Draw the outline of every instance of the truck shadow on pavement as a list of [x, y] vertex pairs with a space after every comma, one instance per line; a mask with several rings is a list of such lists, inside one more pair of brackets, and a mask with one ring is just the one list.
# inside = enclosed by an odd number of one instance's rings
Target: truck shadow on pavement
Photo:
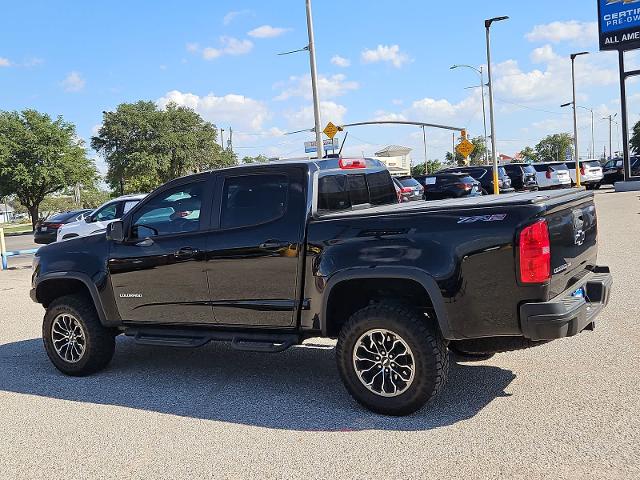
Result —
[[332, 347], [305, 346], [293, 348], [281, 354], [265, 354], [236, 351], [226, 344], [214, 343], [199, 349], [172, 349], [137, 346], [129, 339], [119, 337], [115, 357], [107, 370], [89, 377], [77, 378], [64, 376], [53, 367], [47, 358], [40, 338], [0, 345], [0, 391], [4, 391], [73, 401], [125, 407], [187, 417], [277, 429], [305, 431], [334, 431], [387, 430], [412, 431], [427, 430], [450, 425], [471, 418], [496, 398], [510, 396], [504, 391], [515, 377], [512, 371], [483, 363], [461, 364], [452, 361], [448, 384], [434, 404], [409, 417], [395, 418], [376, 415], [360, 407], [345, 390], [338, 374]]

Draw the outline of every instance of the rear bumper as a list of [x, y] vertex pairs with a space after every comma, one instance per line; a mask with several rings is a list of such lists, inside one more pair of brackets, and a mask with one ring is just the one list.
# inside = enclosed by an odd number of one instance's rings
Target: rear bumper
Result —
[[[609, 301], [613, 280], [608, 267], [597, 267], [595, 271], [578, 283], [549, 302], [531, 303], [526, 303], [520, 306], [520, 319], [523, 336], [531, 340], [552, 340], [576, 335], [594, 323], [595, 319]], [[585, 298], [572, 296], [574, 292], [580, 288], [584, 288]]]
[[34, 232], [34, 242], [38, 244], [48, 244], [52, 243], [56, 241], [57, 231], [45, 232]]

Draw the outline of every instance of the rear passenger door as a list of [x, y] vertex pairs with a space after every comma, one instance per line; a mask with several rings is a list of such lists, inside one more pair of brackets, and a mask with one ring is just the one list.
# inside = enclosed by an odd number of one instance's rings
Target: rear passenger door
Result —
[[212, 222], [218, 227], [209, 235], [207, 273], [211, 300], [217, 325], [257, 327], [286, 327], [293, 326], [300, 304], [298, 289], [299, 268], [306, 222], [306, 193], [305, 172], [302, 167], [278, 168], [224, 172], [216, 192]]

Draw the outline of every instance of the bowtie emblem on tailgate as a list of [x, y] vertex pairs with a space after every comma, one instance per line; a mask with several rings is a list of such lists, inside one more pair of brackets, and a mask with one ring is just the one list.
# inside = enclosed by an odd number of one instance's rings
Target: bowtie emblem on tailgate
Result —
[[584, 230], [584, 221], [583, 212], [580, 210], [574, 210], [573, 213], [574, 240], [575, 246], [581, 246], [584, 244], [586, 237]]

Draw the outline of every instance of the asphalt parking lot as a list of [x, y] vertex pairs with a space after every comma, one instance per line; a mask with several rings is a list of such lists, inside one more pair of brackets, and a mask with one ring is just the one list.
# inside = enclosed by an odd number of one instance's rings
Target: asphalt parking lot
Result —
[[0, 273], [0, 477], [9, 479], [34, 478], [478, 478], [640, 478], [640, 310], [638, 300], [640, 241], [640, 193], [597, 192], [600, 231], [600, 263], [612, 267], [615, 284], [611, 303], [598, 320], [597, 330], [530, 350], [498, 355], [485, 362], [453, 364], [448, 385], [434, 406], [406, 418], [385, 418], [361, 409], [349, 396], [338, 378], [331, 342], [316, 340], [278, 355], [238, 352], [223, 344], [212, 344], [195, 351], [134, 346], [132, 340], [120, 337], [113, 363], [106, 371], [84, 379], [61, 376], [47, 360], [40, 338], [42, 308], [28, 300], [30, 269], [18, 262], [15, 269]]

